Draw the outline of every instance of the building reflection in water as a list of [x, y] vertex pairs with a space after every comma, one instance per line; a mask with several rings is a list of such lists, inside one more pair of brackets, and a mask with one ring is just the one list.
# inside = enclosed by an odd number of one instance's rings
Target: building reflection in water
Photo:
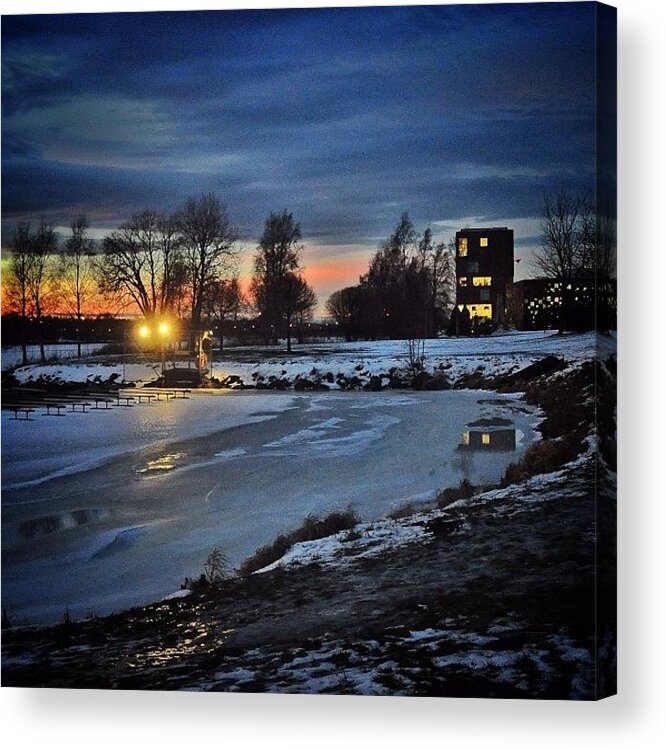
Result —
[[460, 450], [509, 452], [516, 450], [517, 440], [517, 429], [494, 429], [492, 430], [469, 430], [462, 433], [461, 442], [459, 446]]

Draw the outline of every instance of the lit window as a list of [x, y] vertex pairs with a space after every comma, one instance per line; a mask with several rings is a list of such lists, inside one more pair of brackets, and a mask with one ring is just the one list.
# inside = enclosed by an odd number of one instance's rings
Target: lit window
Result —
[[481, 441], [483, 445], [490, 445], [491, 441], [491, 437], [490, 433], [482, 433], [481, 437]]
[[473, 286], [477, 287], [482, 286], [491, 286], [492, 281], [492, 277], [482, 276], [473, 276]]
[[458, 281], [460, 287], [461, 286], [462, 287], [467, 286], [467, 277], [460, 277]]
[[477, 317], [488, 318], [492, 317], [492, 305], [488, 304], [483, 305], [466, 305], [471, 317]]
[[461, 258], [467, 256], [468, 245], [468, 241], [466, 237], [461, 237], [458, 241], [458, 254]]
[[467, 431], [462, 433], [462, 444], [465, 445], [469, 445], [470, 443], [470, 435], [469, 431]]
[[488, 247], [488, 238], [486, 237], [481, 237], [480, 240], [480, 247]]

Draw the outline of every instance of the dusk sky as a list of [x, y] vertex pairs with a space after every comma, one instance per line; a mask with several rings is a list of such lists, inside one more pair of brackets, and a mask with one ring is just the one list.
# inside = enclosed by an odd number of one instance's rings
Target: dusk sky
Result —
[[2, 215], [3, 245], [17, 220], [47, 218], [63, 228], [80, 212], [86, 212], [97, 238], [143, 208], [174, 209], [187, 195], [213, 191], [225, 202], [251, 253], [268, 212], [288, 208], [301, 224], [306, 247], [302, 260], [320, 299], [320, 309], [332, 290], [356, 282], [374, 249], [406, 210], [420, 231], [430, 224], [437, 238], [446, 239], [464, 225], [507, 225], [515, 228], [519, 276], [530, 275], [529, 252], [538, 242], [538, 211], [544, 191], [590, 183], [594, 174], [594, 3], [564, 4], [366, 8], [310, 10], [26, 16], [2, 18]]

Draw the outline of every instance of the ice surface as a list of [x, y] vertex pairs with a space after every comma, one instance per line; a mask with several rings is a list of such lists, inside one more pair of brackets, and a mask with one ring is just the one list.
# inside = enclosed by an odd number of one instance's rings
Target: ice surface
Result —
[[[534, 437], [535, 412], [517, 412], [518, 396], [508, 396], [502, 404], [487, 404], [487, 392], [467, 390], [411, 393], [318, 393], [308, 394], [230, 391], [159, 403], [25, 423], [3, 418], [3, 569], [3, 601], [18, 617], [27, 616], [31, 622], [58, 620], [67, 606], [74, 617], [90, 610], [100, 613], [161, 598], [174, 591], [185, 577], [199, 576], [210, 549], [219, 545], [233, 566], [281, 532], [299, 525], [308, 513], [323, 514], [353, 504], [365, 520], [372, 522], [408, 499], [432, 497], [439, 488], [457, 485], [464, 476], [476, 483], [497, 481], [509, 460], [515, 460]], [[514, 452], [460, 451], [461, 436], [470, 421], [491, 417], [510, 418], [526, 437]], [[379, 544], [392, 533], [399, 543], [409, 541], [409, 527], [396, 534], [381, 523], [371, 533]], [[313, 543], [312, 554], [325, 554], [324, 542]], [[303, 547], [293, 554], [307, 554]]]

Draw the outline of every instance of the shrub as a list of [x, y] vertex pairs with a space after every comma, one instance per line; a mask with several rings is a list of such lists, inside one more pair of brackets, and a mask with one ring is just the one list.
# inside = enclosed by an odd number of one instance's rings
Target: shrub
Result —
[[529, 446], [519, 461], [508, 466], [502, 479], [502, 486], [523, 481], [539, 474], [548, 473], [559, 469], [566, 463], [574, 459], [580, 451], [580, 438], [572, 437], [547, 440], [542, 440], [534, 443]]
[[351, 529], [360, 522], [360, 518], [355, 509], [350, 506], [342, 511], [334, 511], [322, 519], [314, 514], [309, 514], [299, 528], [287, 533], [281, 533], [271, 544], [261, 547], [242, 563], [238, 571], [241, 576], [247, 576], [263, 568], [280, 559], [296, 543], [323, 538], [347, 529]]
[[393, 520], [397, 520], [414, 515], [418, 511], [414, 502], [406, 502], [408, 503], [392, 508], [387, 514], [387, 518]]
[[466, 499], [470, 497], [474, 494], [476, 488], [465, 477], [457, 487], [440, 490], [437, 495], [437, 505], [439, 508], [443, 508], [460, 499]]
[[341, 539], [342, 543], [347, 543], [351, 542], [356, 541], [362, 538], [363, 536], [362, 532], [356, 528], [351, 528]]
[[433, 501], [422, 501], [421, 502], [409, 501], [399, 506], [394, 507], [387, 513], [386, 518], [393, 520], [398, 520], [415, 515], [417, 513], [425, 512], [433, 508]]
[[213, 583], [221, 581], [228, 576], [228, 559], [216, 545], [206, 558], [204, 565], [204, 573], [208, 582]]

